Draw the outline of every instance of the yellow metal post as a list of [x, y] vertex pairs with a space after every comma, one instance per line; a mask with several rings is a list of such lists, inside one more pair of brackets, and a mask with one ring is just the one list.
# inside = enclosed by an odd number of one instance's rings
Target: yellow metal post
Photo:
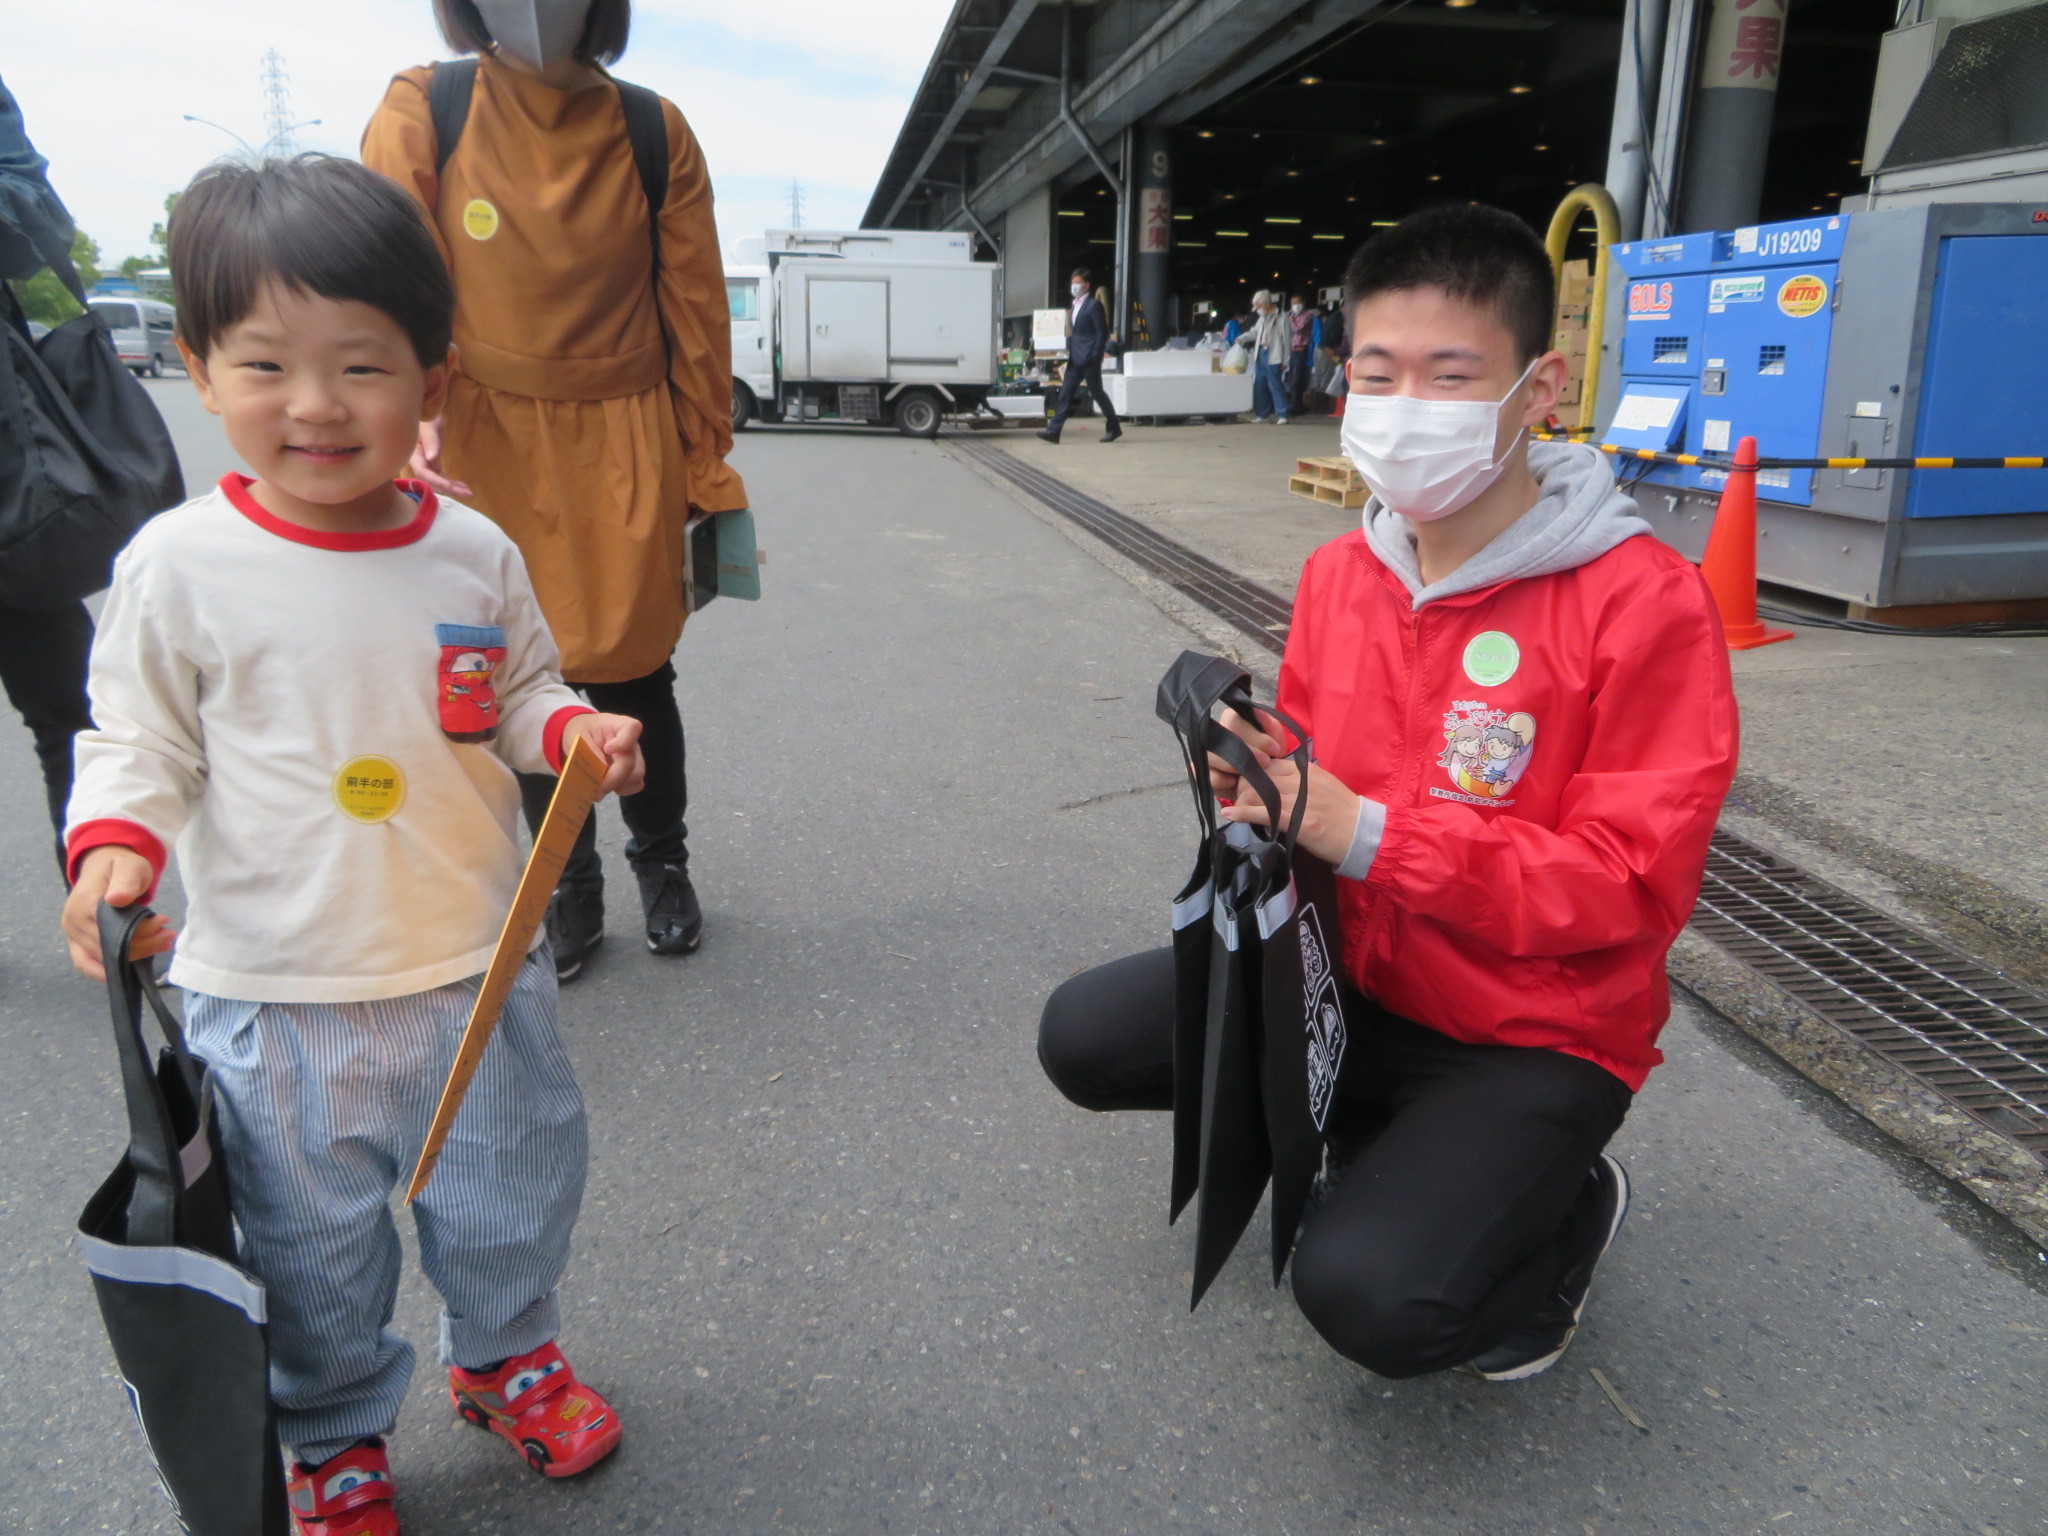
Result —
[[1596, 244], [1587, 327], [1587, 367], [1582, 389], [1580, 415], [1581, 426], [1589, 428], [1594, 417], [1601, 364], [1608, 268], [1608, 248], [1619, 236], [1618, 212], [1610, 195], [1601, 184], [1587, 182], [1569, 191], [1552, 216], [1545, 241], [1555, 274], [1561, 274], [1569, 239], [1581, 212], [1590, 210], [1595, 216]]

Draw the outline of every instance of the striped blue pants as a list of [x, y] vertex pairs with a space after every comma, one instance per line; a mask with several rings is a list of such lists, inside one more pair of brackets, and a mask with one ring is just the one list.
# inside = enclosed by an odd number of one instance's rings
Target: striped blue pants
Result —
[[[267, 1284], [272, 1381], [282, 1438], [300, 1460], [316, 1463], [362, 1437], [387, 1433], [394, 1424], [414, 1367], [414, 1349], [391, 1328], [402, 1259], [390, 1196], [410, 1175], [478, 988], [476, 978], [423, 993], [372, 1002], [329, 1004], [258, 1003], [185, 993], [190, 1046], [211, 1066], [244, 1265]], [[476, 1368], [537, 1348], [559, 1331], [557, 1291], [584, 1185], [587, 1139], [583, 1100], [555, 1026], [556, 980], [546, 946], [528, 956], [433, 1176], [413, 1208], [422, 1270], [442, 1297], [441, 1361]]]

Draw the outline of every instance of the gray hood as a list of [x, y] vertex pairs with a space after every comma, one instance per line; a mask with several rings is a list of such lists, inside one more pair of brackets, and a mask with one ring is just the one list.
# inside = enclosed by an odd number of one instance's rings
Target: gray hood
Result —
[[1552, 574], [1586, 564], [1632, 536], [1652, 531], [1631, 500], [1619, 491], [1606, 456], [1589, 445], [1531, 441], [1527, 460], [1541, 491], [1536, 503], [1495, 539], [1443, 580], [1426, 587], [1421, 579], [1412, 522], [1371, 498], [1364, 511], [1364, 532], [1371, 549], [1405, 582], [1415, 610], [1434, 600], [1509, 580]]

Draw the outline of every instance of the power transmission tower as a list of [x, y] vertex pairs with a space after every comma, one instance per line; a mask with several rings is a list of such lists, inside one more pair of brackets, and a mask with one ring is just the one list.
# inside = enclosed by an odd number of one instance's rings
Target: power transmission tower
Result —
[[281, 56], [274, 47], [264, 56], [262, 80], [265, 98], [267, 136], [263, 148], [265, 155], [289, 157], [298, 153], [294, 134], [296, 126], [291, 105], [289, 79]]
[[793, 177], [790, 189], [790, 204], [789, 227], [794, 230], [805, 228], [803, 212], [804, 195], [799, 181]]

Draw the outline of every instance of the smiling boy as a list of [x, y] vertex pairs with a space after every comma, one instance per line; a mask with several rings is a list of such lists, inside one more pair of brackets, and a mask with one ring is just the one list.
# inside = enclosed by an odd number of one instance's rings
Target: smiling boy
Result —
[[[184, 989], [189, 1043], [211, 1067], [244, 1264], [265, 1281], [279, 1428], [294, 1457], [288, 1492], [300, 1536], [396, 1536], [385, 1444], [407, 1387], [414, 1352], [390, 1327], [402, 1253], [388, 1198], [415, 1158], [523, 866], [516, 771], [555, 771], [578, 736], [606, 757], [605, 791], [633, 792], [641, 779], [637, 721], [589, 711], [564, 684], [517, 549], [488, 519], [395, 477], [447, 387], [452, 297], [443, 261], [411, 200], [354, 162], [307, 157], [204, 171], [180, 199], [169, 229], [182, 350], [199, 394], [251, 470], [146, 526], [119, 561], [90, 665], [94, 729], [81, 735], [66, 841], [73, 888], [62, 921], [78, 969], [100, 976], [95, 910], [147, 898], [175, 843], [190, 910], [168, 976]], [[555, 1026], [555, 972], [543, 948], [528, 957], [433, 1180], [414, 1206], [422, 1267], [444, 1300], [440, 1343], [455, 1411], [500, 1434], [549, 1477], [582, 1471], [619, 1444], [617, 1415], [570, 1370], [557, 1347], [557, 1287], [584, 1184], [584, 1104]], [[137, 953], [170, 950], [174, 936], [152, 918]]]
[[[1313, 553], [1299, 583], [1278, 689], [1280, 707], [1313, 739], [1300, 844], [1336, 868], [1349, 1036], [1324, 1185], [1292, 1257], [1295, 1298], [1335, 1349], [1385, 1376], [1408, 1377], [1459, 1365], [1495, 1381], [1535, 1376], [1561, 1357], [1582, 1317], [1595, 1268], [1627, 1213], [1627, 1175], [1605, 1149], [1659, 1055], [1654, 1043], [1670, 1009], [1663, 959], [1696, 900], [1709, 838], [1736, 762], [1737, 723], [1721, 629], [1698, 571], [1651, 536], [1599, 453], [1586, 445], [1530, 442], [1560, 397], [1567, 364], [1549, 345], [1553, 276], [1542, 243], [1509, 213], [1468, 204], [1414, 215], [1362, 247], [1346, 274], [1351, 356], [1342, 445], [1373, 492], [1360, 527]], [[1052, 994], [1040, 1029], [1040, 1060], [1067, 1097], [1091, 1109], [1164, 1108], [1172, 1103], [1173, 951], [1159, 949], [1077, 975]], [[1288, 817], [1304, 788], [1269, 715], [1257, 727], [1226, 719], [1261, 754]], [[1264, 823], [1264, 806], [1250, 796], [1224, 809], [1227, 819]], [[1228, 800], [1239, 781], [1212, 757], [1212, 786]]]

